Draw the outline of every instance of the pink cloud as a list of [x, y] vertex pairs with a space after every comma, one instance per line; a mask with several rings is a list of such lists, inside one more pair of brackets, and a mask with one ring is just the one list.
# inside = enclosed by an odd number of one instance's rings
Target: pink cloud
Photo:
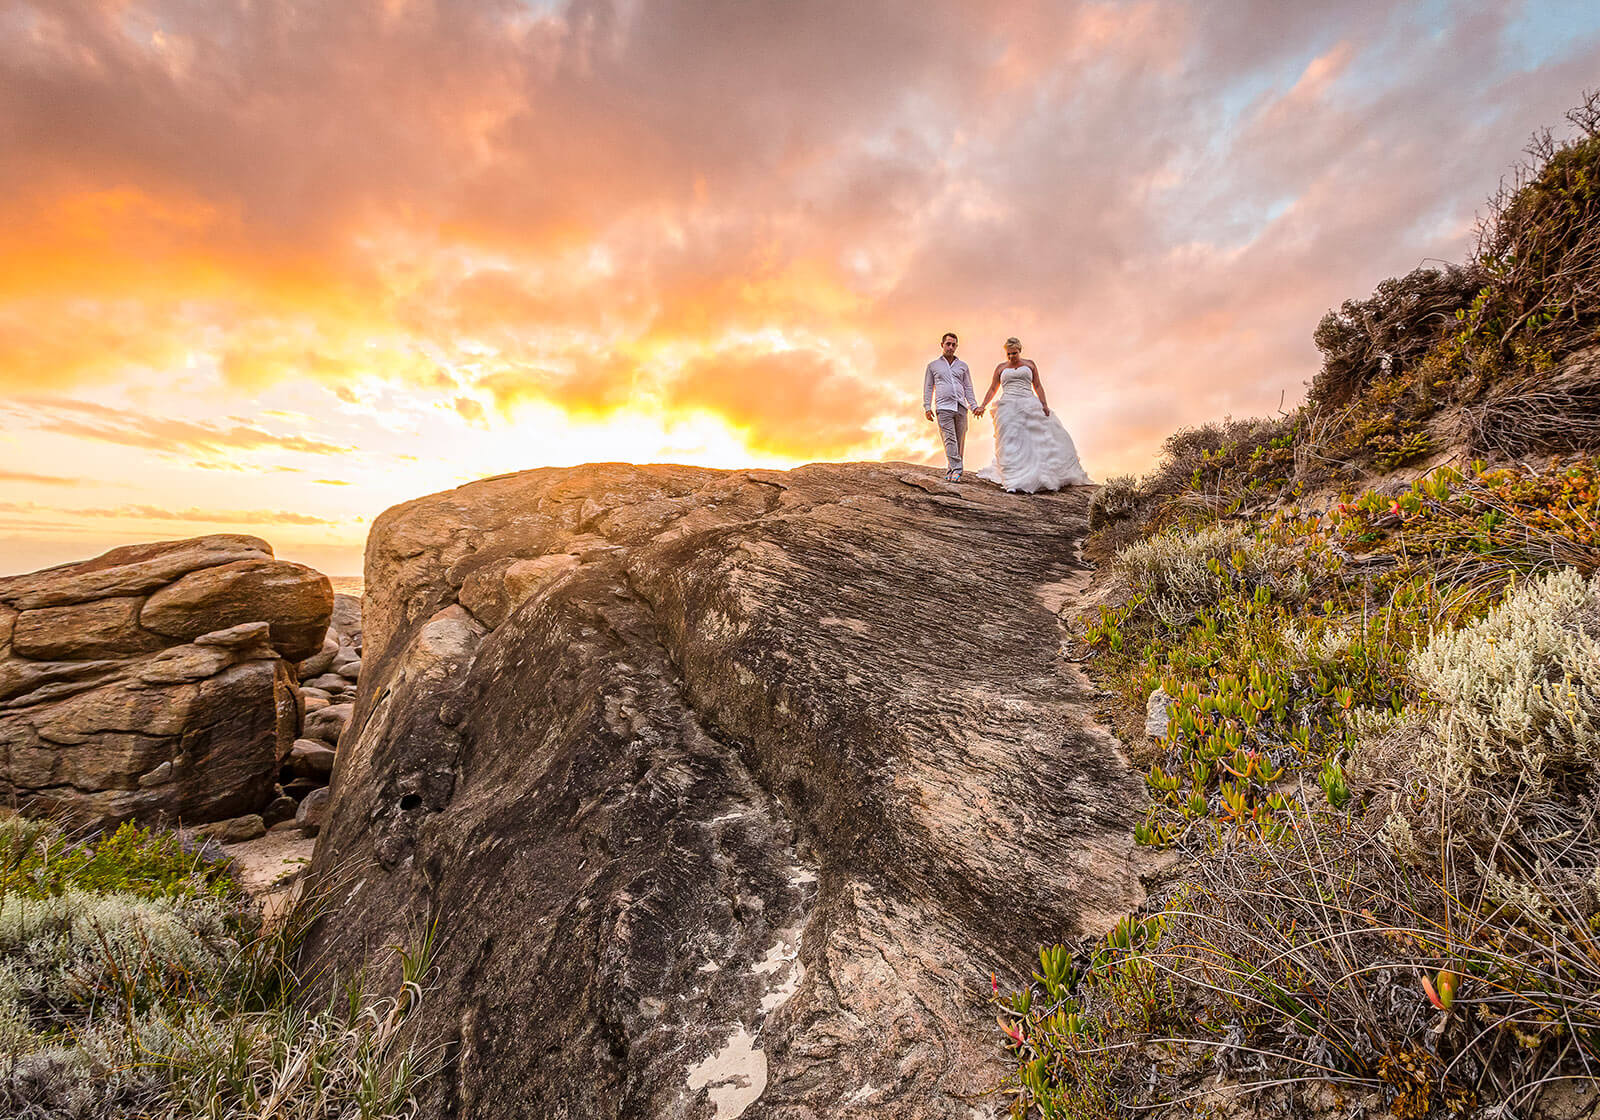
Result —
[[[1513, 6], [1174, 0], [986, 5], [948, 0], [841, 5], [662, 3], [279, 4], [42, 1], [12, 5], [0, 43], [0, 304], [0, 391], [32, 398], [118, 382], [158, 387], [195, 352], [218, 365], [241, 401], [283, 380], [317, 380], [357, 407], [363, 378], [403, 385], [472, 425], [538, 400], [583, 416], [633, 410], [715, 412], [758, 448], [800, 457], [901, 453], [914, 423], [918, 372], [944, 329], [960, 330], [975, 368], [998, 359], [997, 340], [1020, 332], [1076, 416], [1086, 460], [1133, 465], [1151, 455], [1166, 427], [1274, 407], [1315, 369], [1310, 333], [1323, 310], [1428, 256], [1460, 257], [1470, 214], [1535, 126], [1556, 121], [1600, 66], [1600, 16], [1584, 16], [1532, 66], [1518, 51]], [[112, 415], [58, 402], [11, 413], [58, 435], [221, 461], [240, 452], [332, 458], [350, 449], [248, 418], [221, 425], [185, 417]]]

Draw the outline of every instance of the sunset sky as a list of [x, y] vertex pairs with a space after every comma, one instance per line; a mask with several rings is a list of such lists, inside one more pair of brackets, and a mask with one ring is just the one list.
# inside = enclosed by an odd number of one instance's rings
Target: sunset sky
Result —
[[[932, 459], [939, 449], [920, 408], [921, 370], [949, 329], [986, 380], [1007, 334], [1021, 335], [1094, 476], [1142, 471], [1174, 427], [1294, 404], [1318, 362], [1310, 332], [1327, 309], [1427, 260], [1465, 257], [1476, 213], [1537, 126], [1554, 125], [1600, 77], [1600, 6], [1589, 0], [1459, 3], [1154, 0], [1133, 3], [742, 0], [0, 0], [0, 573], [77, 559], [131, 541], [245, 530], [332, 574], [357, 574], [367, 524], [388, 505], [488, 474], [605, 459], [780, 467], [819, 459]], [[968, 458], [987, 463], [990, 440], [980, 435]]]

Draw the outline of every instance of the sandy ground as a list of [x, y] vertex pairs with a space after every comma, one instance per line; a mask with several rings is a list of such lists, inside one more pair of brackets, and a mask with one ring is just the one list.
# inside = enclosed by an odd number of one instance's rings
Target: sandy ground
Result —
[[249, 894], [261, 903], [266, 919], [270, 922], [280, 917], [298, 896], [304, 870], [309, 865], [316, 839], [303, 837], [297, 828], [265, 835], [255, 840], [224, 846], [224, 851], [236, 862], [236, 877]]

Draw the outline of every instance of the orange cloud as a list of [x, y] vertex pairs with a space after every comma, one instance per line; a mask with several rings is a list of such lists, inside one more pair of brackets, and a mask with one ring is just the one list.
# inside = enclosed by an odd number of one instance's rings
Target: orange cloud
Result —
[[752, 449], [798, 459], [822, 459], [860, 453], [877, 441], [870, 422], [887, 412], [906, 410], [911, 393], [895, 393], [885, 386], [848, 374], [834, 356], [815, 350], [769, 351], [746, 347], [699, 356], [687, 362], [671, 384], [670, 398], [679, 409], [702, 409], [717, 414], [742, 431]]
[[40, 430], [85, 439], [172, 454], [223, 456], [242, 451], [277, 451], [320, 456], [339, 456], [355, 449], [298, 435], [275, 434], [244, 423], [226, 427], [214, 424], [159, 416], [140, 415], [90, 402], [70, 400], [26, 400], [0, 407]]
[[85, 481], [81, 478], [41, 474], [20, 471], [0, 470], [0, 482], [23, 483], [50, 486], [79, 486]]
[[136, 504], [102, 508], [45, 508], [32, 503], [0, 502], [0, 514], [33, 515], [43, 513], [80, 519], [107, 520], [163, 521], [217, 525], [247, 525], [252, 524], [324, 527], [339, 525], [337, 520], [286, 510], [187, 509], [177, 510], [148, 505]]

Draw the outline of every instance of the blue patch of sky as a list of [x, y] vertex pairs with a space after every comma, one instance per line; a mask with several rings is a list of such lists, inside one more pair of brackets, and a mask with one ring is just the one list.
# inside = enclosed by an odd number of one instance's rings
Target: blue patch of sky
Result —
[[1162, 214], [1168, 243], [1203, 241], [1226, 249], [1245, 245], [1257, 237], [1293, 205], [1294, 196], [1263, 198], [1253, 194], [1228, 173], [1239, 135], [1260, 108], [1293, 87], [1308, 65], [1333, 45], [1328, 41], [1273, 60], [1270, 64], [1239, 75], [1214, 92], [1203, 116], [1206, 128], [1191, 133], [1191, 142], [1175, 154], [1168, 167], [1176, 174], [1173, 184], [1158, 192], [1155, 213]]
[[1528, 0], [1507, 29], [1506, 46], [1512, 64], [1523, 70], [1535, 69], [1553, 60], [1559, 59], [1600, 39], [1600, 5], [1593, 0]]
[[1459, 18], [1459, 4], [1452, 0], [1423, 0], [1395, 14], [1384, 35], [1370, 37], [1364, 49], [1358, 53], [1333, 87], [1346, 104], [1358, 105], [1384, 95], [1393, 87], [1404, 83], [1408, 74], [1427, 51], [1440, 49], [1450, 29]]
[[[1329, 52], [1341, 38], [1333, 36], [1232, 81], [1218, 96], [1216, 124], [1200, 147], [1184, 154], [1181, 181], [1168, 191], [1169, 233], [1177, 239], [1203, 239], [1224, 248], [1238, 248], [1256, 239], [1291, 208], [1297, 196], [1264, 197], [1252, 194], [1227, 173], [1233, 147], [1252, 110], [1265, 98], [1288, 92], [1313, 60]], [[1459, 0], [1422, 0], [1395, 9], [1383, 26], [1342, 29], [1356, 51], [1343, 72], [1331, 82], [1323, 96], [1353, 113], [1391, 94], [1425, 51], [1443, 49], [1445, 38], [1462, 15]], [[1543, 4], [1531, 3], [1528, 8], [1582, 9], [1588, 23], [1600, 28], [1600, 7], [1593, 0], [1571, 3], [1555, 0]], [[1552, 15], [1542, 11], [1535, 20], [1549, 39]], [[1444, 215], [1427, 215], [1426, 224], [1438, 227]], [[1207, 194], [1207, 184], [1219, 184], [1225, 189]]]

